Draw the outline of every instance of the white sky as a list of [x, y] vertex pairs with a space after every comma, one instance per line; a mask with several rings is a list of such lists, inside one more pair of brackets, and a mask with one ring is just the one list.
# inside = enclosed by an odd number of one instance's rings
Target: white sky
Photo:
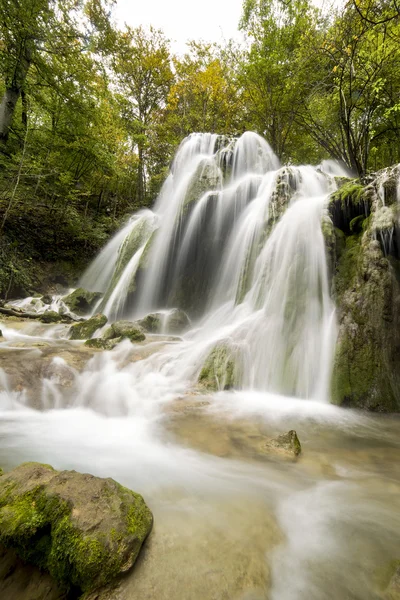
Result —
[[181, 0], [117, 0], [115, 15], [120, 24], [126, 23], [134, 27], [141, 25], [146, 26], [152, 25], [157, 28], [163, 30], [166, 36], [171, 40], [173, 52], [182, 53], [186, 50], [185, 42], [191, 39], [220, 42], [231, 37], [240, 38], [237, 28], [241, 15], [243, 0]]

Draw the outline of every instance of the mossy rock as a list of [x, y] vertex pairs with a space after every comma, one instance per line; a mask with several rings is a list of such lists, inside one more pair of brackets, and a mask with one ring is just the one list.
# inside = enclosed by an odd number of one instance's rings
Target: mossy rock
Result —
[[57, 312], [48, 310], [43, 313], [40, 318], [40, 321], [44, 323], [57, 323], [63, 320], [63, 316], [58, 313]]
[[226, 343], [218, 343], [209, 354], [205, 361], [199, 376], [198, 382], [207, 389], [211, 391], [225, 390], [230, 389], [238, 385], [238, 371], [237, 358], [231, 347]]
[[94, 307], [98, 301], [102, 296], [102, 294], [98, 292], [91, 292], [86, 290], [82, 288], [79, 288], [67, 296], [63, 297], [63, 301], [70, 310], [72, 312], [79, 315], [84, 315], [90, 312]]
[[295, 430], [291, 430], [284, 434], [278, 436], [269, 440], [264, 444], [262, 449], [264, 452], [283, 455], [287, 457], [296, 458], [300, 455], [301, 451], [302, 451], [301, 446], [299, 439]]
[[122, 341], [122, 337], [112, 339], [94, 338], [86, 340], [85, 346], [90, 348], [109, 351], [111, 350]]
[[52, 303], [53, 299], [51, 295], [45, 295], [40, 298], [40, 299], [43, 304], [50, 305]]
[[163, 319], [164, 315], [161, 313], [150, 313], [143, 318], [137, 321], [137, 325], [141, 328], [150, 333], [159, 333], [162, 329], [163, 323]]
[[90, 318], [85, 321], [72, 325], [69, 332], [69, 338], [72, 340], [86, 340], [92, 337], [95, 332], [106, 324], [108, 320], [106, 316], [99, 313]]
[[120, 485], [112, 479], [103, 479], [73, 471], [56, 471], [50, 466], [37, 463], [25, 463], [0, 478], [0, 542], [7, 548], [14, 549], [21, 559], [46, 571], [65, 589], [77, 592], [89, 592], [110, 582], [120, 575], [130, 570], [135, 562], [144, 541], [151, 530], [153, 521], [152, 514], [141, 496]]
[[137, 323], [128, 321], [121, 320], [114, 323], [110, 325], [104, 333], [103, 337], [102, 335], [103, 340], [109, 340], [113, 339], [118, 338], [124, 339], [125, 338], [129, 339], [132, 343], [141, 342], [145, 340], [145, 336], [142, 330], [138, 327]]
[[191, 322], [187, 314], [183, 310], [179, 309], [174, 309], [167, 315], [165, 327], [168, 332], [173, 334], [178, 333], [182, 333], [190, 327]]

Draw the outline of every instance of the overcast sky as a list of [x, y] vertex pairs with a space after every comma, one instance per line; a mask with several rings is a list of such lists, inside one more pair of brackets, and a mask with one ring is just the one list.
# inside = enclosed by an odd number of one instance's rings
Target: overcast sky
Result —
[[194, 2], [189, 0], [117, 0], [116, 17], [121, 25], [125, 22], [130, 26], [151, 25], [163, 30], [167, 37], [171, 39], [173, 51], [181, 53], [185, 51], [185, 42], [191, 39], [220, 42], [231, 37], [240, 38], [236, 28], [240, 19], [243, 0], [202, 0]]

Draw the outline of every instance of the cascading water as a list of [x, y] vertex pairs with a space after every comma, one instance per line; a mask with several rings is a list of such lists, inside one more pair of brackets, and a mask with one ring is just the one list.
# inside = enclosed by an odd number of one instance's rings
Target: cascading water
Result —
[[[325, 402], [336, 330], [334, 305], [331, 300], [323, 231], [331, 228], [325, 204], [338, 176], [346, 174], [331, 160], [316, 167], [281, 167], [265, 140], [248, 132], [238, 140], [207, 134], [193, 134], [182, 143], [153, 211], [139, 210], [109, 243], [80, 280], [80, 286], [105, 293], [95, 310], [106, 312], [111, 321], [124, 317], [133, 321], [155, 311], [151, 318], [172, 333], [171, 316], [175, 307], [185, 309], [192, 321], [181, 337], [146, 332], [146, 340], [137, 344], [123, 339], [112, 351], [102, 351], [68, 338], [69, 325], [6, 320], [0, 326], [0, 466], [7, 470], [28, 459], [111, 478], [142, 494], [155, 515], [155, 527], [134, 570], [101, 597], [208, 600], [219, 598], [266, 600], [378, 600], [387, 585], [390, 573], [381, 586], [377, 579], [400, 557], [400, 497], [398, 421], [375, 414], [364, 415]], [[297, 461], [266, 452], [266, 440], [296, 428], [304, 450]], [[15, 304], [28, 310], [47, 311], [43, 301], [31, 298]], [[388, 207], [382, 203], [376, 217], [384, 219]], [[66, 310], [59, 298], [50, 307]]]
[[186, 310], [197, 328], [187, 335], [192, 350], [186, 347], [182, 359], [174, 361], [176, 371], [193, 378], [198, 374], [208, 355], [217, 347], [221, 364], [210, 368], [215, 372], [228, 366], [232, 372], [229, 383], [223, 375], [216, 385], [262, 389], [287, 395], [325, 399], [329, 374], [330, 356], [335, 339], [334, 308], [329, 296], [328, 276], [321, 223], [328, 194], [334, 187], [334, 175], [345, 174], [339, 165], [327, 160], [319, 167], [282, 167], [268, 144], [255, 133], [247, 132], [237, 140], [209, 134], [193, 134], [182, 142], [154, 209], [138, 213], [112, 240], [81, 279], [82, 287], [96, 288], [95, 278], [101, 270], [98, 290], [103, 290], [107, 278], [110, 282], [100, 309], [113, 319], [122, 318], [137, 319], [150, 312], [167, 310], [176, 307]]

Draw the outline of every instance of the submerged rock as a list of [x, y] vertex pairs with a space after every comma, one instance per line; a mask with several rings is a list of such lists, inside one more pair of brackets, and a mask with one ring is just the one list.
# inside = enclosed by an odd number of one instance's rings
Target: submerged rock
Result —
[[108, 320], [106, 316], [99, 313], [87, 320], [76, 324], [70, 327], [69, 338], [72, 340], [82, 340], [91, 338], [95, 332], [106, 324]]
[[142, 330], [138, 327], [137, 323], [122, 320], [111, 324], [109, 328], [105, 331], [103, 337], [102, 335], [103, 340], [109, 340], [113, 339], [118, 338], [124, 339], [125, 338], [129, 339], [132, 343], [140, 342], [145, 340], [145, 336]]
[[63, 301], [73, 313], [80, 315], [86, 314], [92, 310], [96, 304], [98, 300], [102, 297], [102, 294], [98, 292], [91, 292], [86, 290], [82, 288], [79, 288], [67, 296], [63, 297]]
[[275, 438], [269, 439], [263, 447], [263, 451], [275, 453], [284, 455], [290, 457], [296, 458], [300, 455], [301, 451], [301, 445], [299, 439], [295, 430], [290, 430], [290, 431]]
[[389, 582], [385, 590], [380, 596], [381, 600], [400, 600], [400, 561], [394, 561], [389, 564], [387, 569], [385, 569], [385, 575], [387, 574], [390, 578]]
[[150, 313], [143, 318], [137, 321], [137, 325], [141, 328], [150, 333], [160, 333], [162, 329], [163, 321], [163, 313]]
[[152, 514], [141, 496], [120, 485], [112, 479], [103, 479], [87, 474], [81, 474], [74, 471], [56, 471], [50, 466], [37, 463], [25, 463], [0, 478], [0, 542], [7, 548], [14, 549], [21, 559], [46, 571], [64, 588], [84, 592], [103, 586], [131, 569], [136, 560], [143, 542], [151, 531], [153, 520]]

